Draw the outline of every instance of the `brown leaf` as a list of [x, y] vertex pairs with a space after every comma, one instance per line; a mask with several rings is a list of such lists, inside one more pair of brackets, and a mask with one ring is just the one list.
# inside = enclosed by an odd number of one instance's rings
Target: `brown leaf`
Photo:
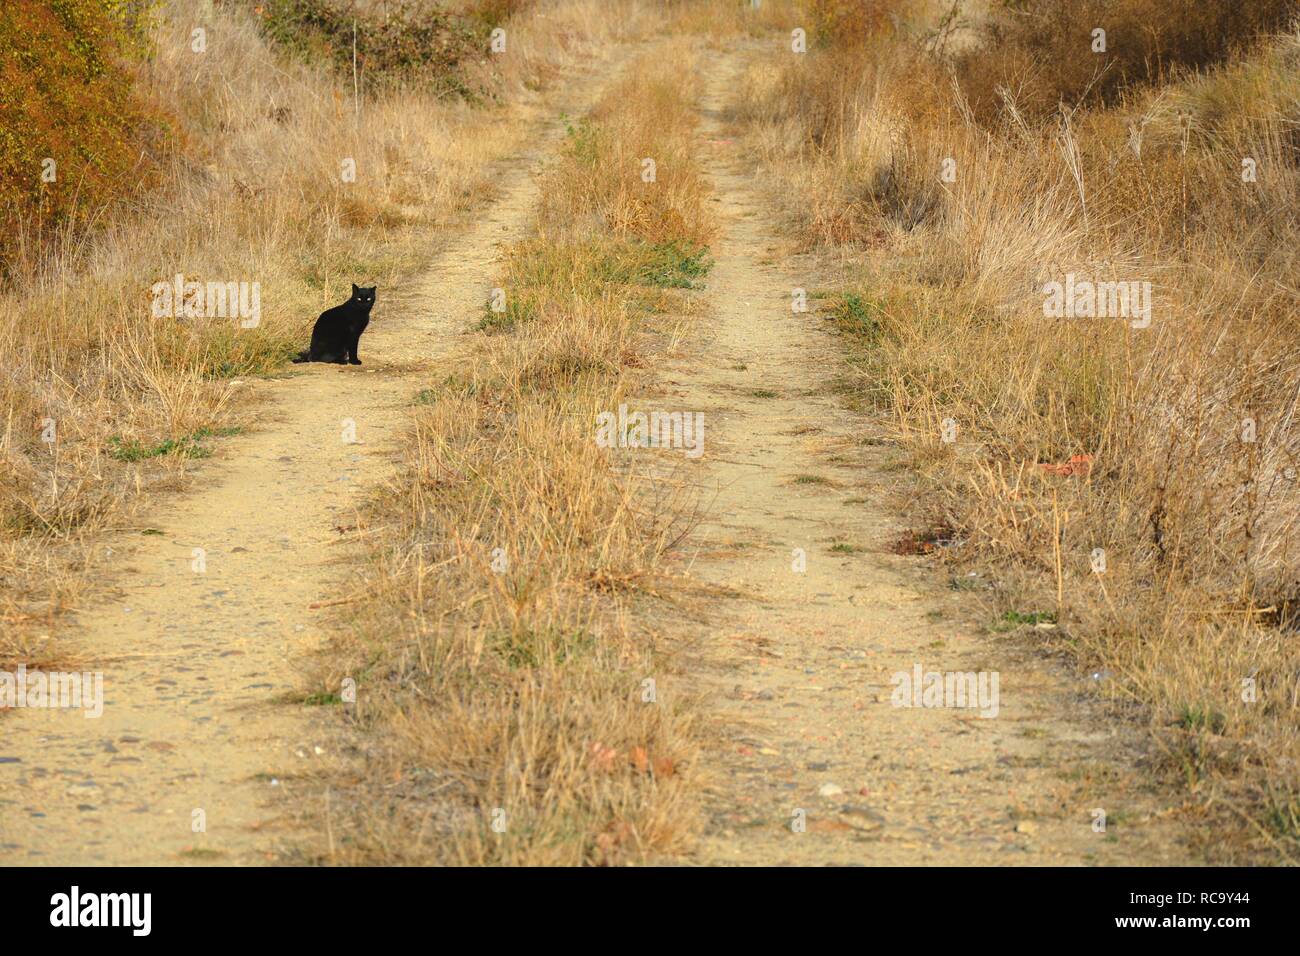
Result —
[[635, 832], [631, 826], [624, 821], [613, 821], [594, 839], [598, 855], [598, 865], [607, 866], [616, 866], [624, 862], [628, 845], [635, 843]]
[[644, 773], [648, 771], [650, 766], [649, 758], [646, 749], [640, 746], [636, 746], [631, 749], [629, 756], [631, 762], [633, 766], [638, 773]]
[[590, 745], [589, 752], [593, 765], [597, 769], [604, 772], [609, 772], [613, 770], [618, 755], [616, 750], [599, 742], [594, 742]]
[[809, 822], [807, 826], [808, 830], [814, 832], [841, 832], [853, 829], [850, 825], [842, 821], [833, 819], [818, 819]]
[[1064, 476], [1085, 476], [1089, 474], [1094, 460], [1092, 455], [1083, 454], [1071, 456], [1067, 463], [1039, 463], [1038, 467], [1046, 473]]

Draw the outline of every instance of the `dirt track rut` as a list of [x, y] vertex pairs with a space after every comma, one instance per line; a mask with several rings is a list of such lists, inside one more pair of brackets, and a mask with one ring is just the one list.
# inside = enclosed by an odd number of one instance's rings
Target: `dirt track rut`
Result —
[[[740, 76], [742, 53], [716, 58], [703, 106], [702, 145], [723, 228], [707, 288], [711, 315], [699, 357], [666, 371], [673, 405], [706, 413], [706, 481], [718, 493], [690, 569], [694, 577], [741, 596], [718, 602], [712, 625], [700, 635], [700, 687], [716, 705], [719, 739], [708, 759], [714, 771], [707, 831], [695, 859], [700, 863], [961, 865], [1143, 863], [1183, 859], [1171, 832], [1153, 817], [1154, 805], [1137, 777], [1105, 774], [1120, 746], [1067, 680], [1016, 640], [992, 637], [969, 616], [974, 601], [942, 586], [920, 561], [888, 550], [904, 529], [890, 506], [884, 449], [864, 443], [865, 422], [836, 399], [833, 379], [844, 369], [841, 346], [815, 315], [791, 310], [795, 287], [816, 288], [807, 263], [782, 249], [739, 142], [730, 139], [722, 111]], [[978, 709], [895, 707], [893, 674], [923, 671], [999, 674], [997, 716], [981, 717]], [[1093, 829], [1093, 809], [1106, 809], [1111, 821], [1105, 834]], [[793, 570], [801, 548], [807, 570]]]

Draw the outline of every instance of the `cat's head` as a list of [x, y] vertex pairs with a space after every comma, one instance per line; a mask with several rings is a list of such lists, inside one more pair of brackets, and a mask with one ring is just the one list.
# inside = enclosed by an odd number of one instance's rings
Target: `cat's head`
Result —
[[359, 287], [354, 283], [352, 286], [352, 299], [362, 305], [367, 306], [372, 306], [375, 301], [377, 287]]

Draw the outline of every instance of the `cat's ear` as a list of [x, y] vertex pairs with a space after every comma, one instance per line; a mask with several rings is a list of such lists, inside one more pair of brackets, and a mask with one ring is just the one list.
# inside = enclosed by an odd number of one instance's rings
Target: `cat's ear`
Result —
[[354, 283], [352, 285], [352, 294], [355, 296], [361, 291], [359, 287]]
[[368, 289], [362, 291], [366, 291], [370, 293], [372, 297], [375, 295], [377, 287], [371, 287]]

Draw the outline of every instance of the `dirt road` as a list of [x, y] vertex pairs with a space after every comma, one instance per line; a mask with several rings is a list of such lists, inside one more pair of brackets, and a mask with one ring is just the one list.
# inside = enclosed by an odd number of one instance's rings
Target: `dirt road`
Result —
[[[704, 864], [1131, 864], [1178, 860], [1185, 856], [1170, 828], [1150, 818], [1158, 804], [1142, 791], [1140, 777], [1107, 772], [1123, 754], [1102, 716], [1087, 709], [1077, 690], [1014, 639], [993, 637], [980, 625], [970, 597], [945, 588], [919, 559], [889, 552], [904, 529], [889, 502], [896, 474], [886, 471], [886, 451], [865, 442], [867, 422], [836, 399], [833, 378], [843, 370], [841, 347], [815, 314], [792, 311], [794, 288], [816, 289], [812, 262], [790, 257], [754, 186], [749, 161], [723, 122], [723, 109], [740, 76], [741, 55], [715, 60], [700, 131], [723, 227], [708, 285], [711, 337], [692, 350], [701, 357], [668, 372], [674, 405], [706, 413], [708, 480], [718, 493], [691, 574], [745, 596], [720, 603], [713, 624], [701, 635], [699, 669], [707, 698], [719, 702], [715, 785], [709, 798], [710, 826], [696, 858]], [[912, 674], [972, 672], [985, 681], [981, 707], [894, 706], [895, 674]], [[1094, 830], [1095, 809], [1107, 812], [1106, 831]]]

